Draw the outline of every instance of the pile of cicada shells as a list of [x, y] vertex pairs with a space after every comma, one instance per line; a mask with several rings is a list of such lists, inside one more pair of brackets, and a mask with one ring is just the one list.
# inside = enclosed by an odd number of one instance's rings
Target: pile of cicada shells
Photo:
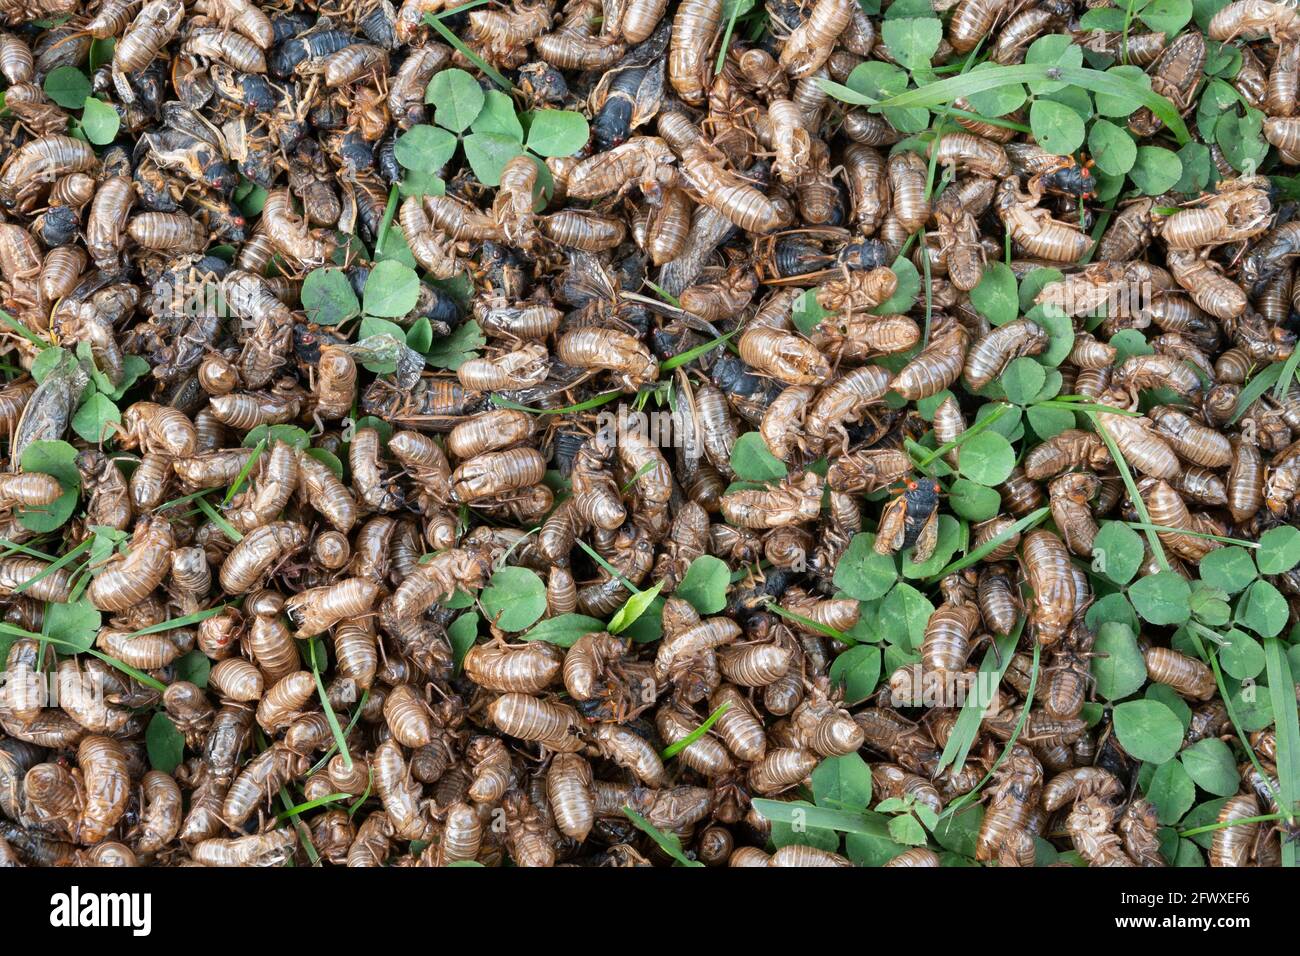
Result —
[[[114, 384], [132, 354], [149, 361], [109, 441], [91, 446], [68, 427], [88, 379], [84, 362], [32, 381], [33, 342], [6, 330], [10, 381], [0, 392], [11, 472], [0, 483], [5, 508], [51, 505], [59, 483], [16, 464], [31, 442], [66, 438], [78, 448], [83, 495], [72, 520], [39, 547], [63, 555], [101, 527], [127, 532], [128, 544], [98, 567], [85, 595], [106, 618], [94, 649], [165, 684], [165, 693], [98, 658], [24, 638], [11, 642], [6, 673], [98, 674], [108, 693], [91, 706], [72, 695], [55, 708], [0, 695], [0, 863], [94, 865], [449, 865], [665, 865], [672, 862], [623, 812], [630, 807], [706, 865], [848, 865], [841, 855], [795, 844], [771, 853], [771, 824], [750, 801], [797, 798], [822, 758], [860, 751], [871, 766], [875, 800], [906, 796], [937, 810], [980, 784], [1019, 725], [1033, 641], [1044, 649], [1040, 688], [1017, 741], [988, 784], [977, 860], [1032, 865], [1038, 835], [1096, 865], [1161, 865], [1154, 807], [1132, 794], [1136, 767], [1109, 731], [1078, 716], [1089, 693], [1088, 562], [1099, 516], [1135, 517], [1107, 448], [1095, 433], [1073, 429], [1028, 449], [1001, 491], [1003, 513], [971, 529], [972, 548], [1045, 504], [1053, 519], [942, 582], [918, 663], [887, 675], [880, 697], [849, 707], [827, 673], [845, 646], [823, 635], [858, 624], [859, 602], [834, 596], [833, 574], [854, 533], [877, 528], [884, 551], [933, 548], [934, 483], [913, 478], [905, 439], [955, 440], [975, 405], [949, 398], [926, 423], [915, 404], [949, 387], [960, 397], [994, 382], [1012, 359], [1044, 352], [1049, 335], [1027, 318], [992, 329], [967, 299], [1009, 236], [1015, 272], [1060, 265], [1068, 277], [1042, 294], [1080, 320], [1061, 389], [1117, 410], [1099, 417], [1134, 470], [1154, 524], [1247, 539], [1292, 516], [1300, 489], [1300, 394], [1235, 410], [1247, 374], [1291, 354], [1292, 279], [1300, 229], [1262, 177], [1239, 177], [1216, 152], [1223, 181], [1194, 203], [1148, 197], [1117, 209], [1091, 266], [1072, 267], [1090, 248], [1092, 174], [1009, 129], [968, 119], [918, 154], [878, 114], [832, 101], [821, 84], [888, 52], [856, 0], [774, 1], [761, 37], [735, 36], [717, 74], [723, 0], [583, 0], [480, 7], [442, 21], [473, 51], [515, 81], [517, 105], [583, 110], [594, 135], [578, 156], [548, 160], [555, 197], [535, 211], [536, 165], [517, 158], [491, 189], [454, 164], [444, 195], [402, 198], [394, 218], [428, 278], [471, 277], [469, 306], [428, 283], [403, 327], [425, 316], [440, 339], [473, 317], [488, 344], [457, 370], [371, 374], [345, 331], [315, 326], [297, 299], [304, 274], [331, 262], [353, 232], [373, 248], [396, 180], [393, 138], [426, 118], [425, 87], [439, 69], [478, 69], [423, 22], [440, 0], [259, 6], [246, 0], [3, 0], [0, 69], [6, 79], [0, 253], [4, 308], [36, 336], [88, 354]], [[459, 664], [447, 635], [453, 595], [478, 592], [504, 564], [533, 568], [546, 581], [548, 613], [611, 618], [638, 588], [664, 581], [663, 638], [649, 645], [595, 632], [566, 647], [509, 638], [489, 623]], [[1286, 163], [1300, 156], [1295, 80], [1300, 20], [1289, 7], [1247, 0], [1216, 16], [1211, 38], [1251, 37], [1236, 88], [1267, 114], [1266, 135]], [[896, 706], [931, 672], [965, 672], [976, 645], [1026, 616], [1023, 640], [965, 765], [937, 770], [957, 709]], [[986, 45], [995, 63], [1018, 63], [1032, 39], [1078, 25], [1073, 4], [959, 0], [937, 61]], [[58, 66], [86, 67], [92, 41], [114, 37], [115, 53], [92, 78], [123, 119], [117, 143], [104, 149], [69, 135], [70, 115], [42, 93], [42, 78]], [[537, 415], [615, 391], [668, 389], [689, 434], [674, 447], [596, 427], [597, 410]], [[71, 597], [70, 571], [10, 547], [0, 562], [6, 621], [39, 634], [47, 605]], [[1196, 27], [1173, 40], [1134, 29], [1127, 53], [1182, 110], [1190, 110], [1206, 53]], [[1146, 637], [1148, 672], [1194, 705], [1188, 742], [1232, 733], [1208, 668]], [[242, 440], [254, 427], [297, 423], [346, 464], [346, 479], [294, 444], [272, 441], [220, 518], [161, 504], [237, 483], [254, 453]], [[673, 593], [694, 558], [718, 555], [734, 572], [725, 610], [704, 618]], [[790, 475], [765, 489], [728, 490], [737, 436], [756, 430]], [[1215, 833], [1214, 865], [1267, 865], [1279, 856], [1277, 830], [1246, 824]], [[928, 238], [908, 250], [931, 281], [910, 309], [871, 315], [897, 289], [890, 263], [923, 227]], [[187, 745], [174, 774], [149, 769], [144, 728], [153, 712], [166, 713]], [[1089, 334], [1081, 322], [1115, 287], [1149, 283], [1150, 307], [1109, 316]], [[155, 290], [205, 281], [219, 287], [225, 309], [186, 310]], [[1269, 786], [1251, 771], [1222, 819], [1267, 813]], [[1162, 530], [1172, 560], [1195, 564], [1217, 541]], [[828, 317], [808, 336], [792, 326], [794, 300], [811, 287]], [[261, 214], [246, 221], [231, 197], [242, 179], [268, 190]], [[206, 688], [177, 678], [176, 662], [197, 649], [212, 662]], [[1110, 336], [1141, 329], [1154, 351], [1118, 361]], [[1160, 386], [1186, 401], [1130, 416], [1140, 390]], [[731, 332], [731, 343], [661, 373], [661, 362]], [[660, 755], [726, 703], [721, 719], [671, 760]], [[360, 709], [339, 753], [321, 694], [343, 722]], [[914, 848], [890, 865], [937, 866], [934, 849]], [[193, 626], [132, 633], [225, 604]], [[353, 797], [279, 819], [284, 808], [342, 793]], [[10, 515], [2, 527], [7, 548], [34, 536]], [[934, 201], [926, 197], [931, 158], [950, 182]], [[371, 263], [350, 253], [345, 270], [359, 290]], [[1276, 746], [1268, 731], [1253, 742], [1268, 773]], [[1152, 137], [1161, 121], [1139, 109], [1130, 128]], [[313, 637], [329, 656], [315, 674], [306, 656]], [[896, 374], [874, 359], [910, 353]], [[1279, 582], [1295, 604], [1300, 577]], [[368, 415], [394, 428], [356, 427]]]

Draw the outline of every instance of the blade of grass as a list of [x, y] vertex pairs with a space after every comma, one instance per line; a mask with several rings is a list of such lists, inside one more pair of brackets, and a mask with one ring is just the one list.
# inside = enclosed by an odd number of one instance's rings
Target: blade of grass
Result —
[[[1092, 230], [1090, 236], [1091, 244], [1079, 264], [1089, 264], [1099, 248], [1100, 242], [1113, 214], [1111, 210], [1107, 209], [1102, 212]], [[1080, 202], [1082, 209], [1082, 200]]]
[[1293, 380], [1297, 377], [1297, 371], [1300, 367], [1300, 348], [1295, 348], [1284, 363], [1277, 382], [1274, 387], [1273, 395], [1276, 400], [1280, 402], [1284, 400]]
[[[1117, 444], [1101, 423], [1096, 412], [1084, 410], [1097, 434], [1102, 438], [1108, 449], [1129, 495], [1130, 500], [1144, 525], [1153, 525], [1152, 519], [1140, 494], [1128, 464]], [[1169, 571], [1171, 567], [1161, 541], [1155, 532], [1148, 527], [1144, 532], [1154, 555], [1162, 570]]]
[[40, 337], [30, 329], [3, 310], [0, 310], [0, 319], [13, 330], [37, 346], [41, 350], [53, 347], [52, 343]]
[[674, 307], [680, 309], [680, 300], [652, 281], [647, 278], [643, 280], [644, 284], [648, 286], [667, 302]]
[[399, 192], [398, 186], [395, 182], [391, 187], [384, 214], [376, 237], [375, 254], [376, 259], [381, 258], [387, 234], [390, 229], [396, 211]]
[[1050, 508], [1045, 506], [1019, 519], [1012, 525], [977, 547], [965, 556], [952, 562], [936, 574], [927, 579], [927, 583], [935, 583], [950, 574], [975, 564], [1002, 544], [1016, 535], [1035, 526], [1045, 520], [1050, 515]]
[[1278, 821], [1285, 818], [1280, 814], [1265, 814], [1209, 824], [1202, 826], [1178, 831], [1181, 837], [1190, 837], [1236, 826], [1265, 822]]
[[623, 586], [627, 588], [634, 594], [639, 594], [641, 590], [605, 559], [581, 539], [577, 539], [576, 543], [600, 566], [608, 573], [618, 579]]
[[[1263, 639], [1269, 685], [1275, 719], [1278, 781], [1281, 792], [1280, 808], [1287, 821], [1294, 824], [1300, 790], [1300, 719], [1297, 715], [1295, 695], [1295, 682], [1281, 641], [1277, 638]], [[1282, 865], [1293, 868], [1297, 866], [1297, 842], [1292, 839], [1282, 841]]]
[[716, 722], [731, 706], [731, 701], [724, 701], [702, 724], [678, 742], [671, 744], [661, 752], [662, 759], [670, 759], [704, 736]]
[[[959, 767], [963, 765], [979, 733], [984, 711], [989, 702], [976, 693], [967, 696], [940, 759], [937, 770], [941, 771], [950, 765]], [[999, 683], [1007, 668], [1024, 626], [1023, 615], [1011, 633], [996, 639], [996, 648], [990, 647], [986, 652], [980, 666], [976, 681], [976, 689], [990, 679], [984, 675], [995, 674]]]
[[995, 117], [987, 117], [974, 112], [956, 107], [949, 106], [948, 111], [954, 116], [968, 119], [993, 126], [1009, 129], [1025, 133], [1032, 133], [1031, 128], [1023, 124], [1003, 118]]
[[267, 440], [263, 437], [255, 446], [252, 454], [249, 459], [240, 470], [231, 486], [223, 499], [223, 505], [229, 504], [247, 480], [254, 466], [267, 446]]
[[487, 5], [492, 0], [470, 0], [468, 2], [432, 15], [440, 20], [451, 17], [459, 13], [482, 6]]
[[662, 361], [659, 366], [661, 373], [670, 371], [688, 363], [718, 347], [723, 345], [737, 333], [739, 328], [707, 342]]
[[730, 0], [730, 9], [722, 37], [721, 44], [715, 67], [715, 75], [719, 75], [722, 71], [737, 19], [741, 12], [742, 0]]
[[277, 814], [277, 820], [285, 820], [299, 815], [312, 809], [351, 798], [351, 794], [343, 793], [334, 793], [293, 806]]
[[1151, 530], [1159, 532], [1168, 532], [1207, 539], [1251, 549], [1256, 549], [1260, 547], [1259, 543], [1235, 538], [1181, 528], [1140, 522], [1123, 522], [1130, 527], [1139, 530]]
[[92, 537], [87, 539], [66, 554], [51, 563], [37, 574], [14, 589], [14, 594], [20, 594], [36, 583], [75, 560], [80, 554], [89, 549], [95, 539]]
[[1259, 397], [1272, 386], [1281, 379], [1283, 363], [1273, 363], [1263, 369], [1251, 379], [1240, 391], [1234, 412], [1228, 423], [1230, 425], [1236, 423]]
[[1013, 406], [1003, 403], [992, 413], [974, 424], [955, 439], [939, 447], [917, 462], [918, 468], [924, 468], [954, 449], [959, 447], [963, 442], [985, 430], [1006, 413]]
[[768, 820], [842, 832], [871, 835], [889, 839], [887, 827], [880, 815], [869, 811], [859, 812], [814, 806], [810, 804], [774, 800], [763, 798], [753, 798], [753, 808]]
[[221, 613], [229, 604], [223, 603], [210, 608], [177, 618], [166, 620], [130, 633], [125, 637], [130, 638], [181, 628], [197, 623]]
[[646, 474], [657, 466], [658, 462], [653, 460], [641, 467], [621, 489], [621, 493], [625, 494]]
[[[1024, 728], [1036, 690], [1040, 667], [1041, 647], [1036, 640], [1033, 647], [1033, 659], [1029, 686], [1024, 703], [1021, 708], [1019, 717], [1013, 731], [1001, 753], [974, 789], [949, 805], [939, 819], [947, 817], [957, 812], [974, 798], [993, 777], [995, 772], [1001, 764], [1010, 754]], [[966, 758], [963, 752], [961, 760], [955, 762], [954, 766], [962, 766]]]
[[243, 540], [243, 535], [237, 530], [222, 516], [215, 509], [205, 498], [197, 498], [196, 502], [204, 513], [227, 537], [236, 542]]
[[553, 415], [574, 414], [609, 403], [624, 394], [620, 391], [611, 391], [579, 403], [555, 409], [538, 408], [524, 405], [508, 400], [497, 394], [491, 394], [491, 400], [497, 407], [539, 414]]
[[[369, 697], [369, 689], [363, 692], [344, 732], [345, 739], [355, 727], [361, 716]], [[309, 770], [306, 776], [310, 776], [318, 772], [325, 767], [329, 760], [337, 751], [337, 744], [335, 743], [330, 746], [322, 757]]]
[[0, 538], [0, 546], [3, 546], [12, 553], [20, 553], [50, 561], [58, 560], [56, 556], [4, 538]]
[[215, 489], [201, 489], [190, 494], [167, 501], [155, 508], [154, 512], [159, 513], [190, 502], [195, 500], [208, 494]]
[[1126, 409], [1121, 409], [1087, 401], [1075, 401], [1070, 397], [1059, 397], [1048, 399], [1033, 403], [1034, 407], [1058, 407], [1073, 411], [1087, 411], [1117, 414], [1126, 417], [1140, 417], [1140, 413]]
[[[1214, 674], [1217, 688], [1234, 730], [1253, 767], [1263, 780], [1270, 781], [1270, 775], [1266, 773], [1238, 718], [1227, 689], [1216, 653], [1211, 649], [1207, 649], [1197, 631], [1196, 627], [1187, 629], [1199, 657], [1209, 664]], [[1280, 806], [1282, 796], [1270, 782], [1269, 787]]]
[[626, 805], [622, 811], [636, 827], [646, 834], [668, 855], [685, 867], [697, 868], [705, 866], [701, 862], [691, 859], [683, 852], [680, 841], [675, 834], [663, 832], [652, 824], [643, 816]]
[[46, 634], [38, 634], [5, 622], [0, 622], [0, 632], [68, 648], [70, 653], [88, 653], [133, 678], [139, 682], [160, 692], [166, 692], [166, 685], [146, 674], [115, 658], [91, 648], [84, 648], [78, 644]]
[[853, 645], [860, 643], [848, 634], [783, 608], [773, 600], [769, 598], [766, 606], [772, 613], [800, 624], [821, 634], [846, 644]]
[[[86, 652], [133, 678], [138, 682], [161, 693], [166, 693], [167, 685], [111, 656], [98, 651], [93, 648], [87, 648]], [[57, 644], [61, 643], [68, 644], [45, 635], [42, 639]]]
[[339, 752], [343, 756], [346, 771], [352, 769], [353, 763], [342, 728], [330, 702], [320, 672], [319, 664], [315, 659], [314, 648], [312, 654], [312, 672], [324, 713]]
[[[309, 828], [300, 820], [293, 816], [293, 825], [312, 865], [317, 866], [320, 861], [319, 854], [312, 842]], [[282, 785], [278, 793], [282, 803], [288, 811], [294, 807], [286, 787]]]
[[514, 92], [515, 88], [511, 82], [487, 63], [441, 22], [439, 18], [431, 14], [425, 14], [425, 22], [432, 26], [444, 39], [473, 63], [503, 89], [508, 92]]
[[349, 807], [348, 812], [349, 818], [353, 817], [356, 813], [364, 804], [371, 794], [373, 785], [373, 771], [368, 768], [368, 780], [366, 788], [353, 804]]

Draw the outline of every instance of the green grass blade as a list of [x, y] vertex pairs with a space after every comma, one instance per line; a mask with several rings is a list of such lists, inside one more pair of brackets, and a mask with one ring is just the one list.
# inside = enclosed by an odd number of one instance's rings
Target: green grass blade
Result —
[[1258, 398], [1282, 378], [1283, 363], [1273, 363], [1263, 369], [1251, 379], [1240, 391], [1234, 412], [1228, 423], [1230, 425], [1235, 424]]
[[277, 819], [285, 820], [291, 817], [296, 817], [312, 809], [351, 798], [351, 794], [341, 793], [334, 793], [295, 805], [277, 814]]
[[[240, 470], [223, 500], [223, 505], [228, 504], [241, 489], [251, 473], [252, 469], [266, 448], [267, 440], [263, 437], [255, 446], [252, 454], [249, 459]], [[201, 497], [202, 493], [197, 494]]]
[[661, 757], [666, 760], [675, 756], [705, 735], [716, 722], [731, 706], [731, 701], [724, 701], [702, 724], [681, 740], [666, 747], [661, 753]]
[[398, 185], [394, 183], [390, 189], [390, 193], [377, 235], [374, 254], [377, 261], [382, 255], [382, 251], [396, 211], [399, 193]]
[[786, 609], [782, 607], [773, 600], [769, 599], [766, 606], [772, 612], [785, 619], [790, 620], [825, 636], [849, 645], [855, 645], [860, 643], [848, 634]]
[[609, 403], [624, 394], [620, 391], [611, 391], [576, 404], [555, 409], [537, 408], [516, 403], [495, 393], [490, 396], [492, 403], [498, 407], [537, 414], [554, 415], [574, 414]]
[[686, 856], [676, 835], [662, 831], [653, 825], [643, 816], [625, 805], [623, 812], [636, 827], [646, 834], [667, 854], [683, 866], [694, 868], [703, 867], [703, 864]]
[[769, 821], [796, 824], [847, 833], [863, 834], [890, 839], [887, 827], [880, 815], [868, 811], [858, 812], [813, 806], [805, 803], [781, 801], [755, 797], [752, 802], [754, 809]]
[[1150, 530], [1160, 532], [1166, 532], [1211, 540], [1255, 550], [1260, 547], [1259, 543], [1231, 537], [1170, 526], [1129, 521], [1124, 523], [1130, 527], [1139, 530]]
[[130, 633], [126, 638], [132, 638], [145, 635], [167, 631], [189, 626], [220, 614], [229, 604], [223, 603], [211, 608], [180, 617], [166, 620]]
[[[982, 789], [993, 777], [995, 772], [1011, 752], [1024, 728], [1035, 694], [1040, 670], [1041, 646], [1035, 640], [1033, 648], [1033, 657], [1029, 688], [1017, 722], [1012, 733], [998, 758], [973, 790], [952, 803], [943, 813], [941, 819], [949, 817], [973, 800]], [[959, 767], [963, 765], [969, 750], [969, 745], [961, 755], [961, 759], [954, 762], [954, 766]], [[1009, 657], [1005, 658], [1009, 662]]]
[[680, 300], [652, 281], [648, 279], [644, 279], [644, 284], [651, 288], [657, 294], [672, 306], [680, 309]]
[[[86, 652], [135, 679], [136, 681], [161, 693], [165, 693], [167, 686], [149, 675], [138, 670], [113, 657], [98, 651], [90, 647]], [[44, 635], [43, 639], [55, 643], [63, 643]]]
[[1050, 508], [1045, 506], [1019, 519], [1011, 526], [998, 534], [963, 557], [954, 561], [933, 576], [927, 579], [927, 583], [935, 583], [950, 574], [970, 566], [982, 560], [985, 556], [1016, 535], [1035, 526], [1045, 520], [1050, 514]]
[[639, 594], [641, 590], [604, 558], [581, 539], [577, 539], [576, 543], [601, 567], [608, 573], [619, 580], [622, 585], [634, 594]]
[[[981, 699], [979, 693], [968, 694], [936, 768], [940, 771], [951, 765], [959, 767], [963, 765], [979, 733], [985, 709], [989, 702]], [[989, 678], [982, 675], [996, 674], [998, 683], [1007, 669], [1024, 625], [1023, 615], [1011, 634], [996, 639], [997, 649], [989, 647], [980, 666], [975, 688], [981, 687]]]
[[1297, 371], [1300, 367], [1300, 348], [1295, 348], [1283, 364], [1278, 380], [1274, 387], [1273, 395], [1276, 400], [1280, 402], [1284, 400], [1293, 380], [1297, 378]]
[[959, 447], [965, 441], [985, 430], [1005, 414], [1013, 405], [1003, 403], [992, 413], [974, 424], [951, 442], [946, 443], [927, 455], [917, 462], [918, 467], [923, 469], [951, 451]]
[[312, 667], [313, 675], [326, 719], [334, 738], [338, 751], [344, 757], [345, 770], [352, 770], [353, 763], [342, 728], [330, 702], [323, 682], [321, 678], [319, 667], [313, 656]]
[[[1278, 780], [1281, 793], [1280, 806], [1284, 817], [1293, 824], [1300, 796], [1300, 719], [1297, 714], [1295, 695], [1295, 683], [1282, 642], [1277, 638], [1263, 639], [1270, 694], [1275, 718]], [[1283, 866], [1297, 867], [1297, 844], [1295, 840], [1284, 840], [1282, 844]]]
[[737, 329], [717, 337], [707, 342], [671, 357], [661, 362], [659, 366], [661, 373], [670, 371], [688, 363], [713, 350], [723, 345], [735, 335], [740, 330]]
[[736, 22], [740, 13], [741, 0], [733, 0], [722, 37], [721, 44], [715, 67], [715, 76], [722, 72]]
[[20, 594], [39, 581], [70, 563], [82, 553], [90, 548], [95, 538], [91, 537], [87, 539], [66, 554], [54, 561], [40, 572], [14, 589], [14, 594]]
[[[1154, 525], [1127, 462], [1117, 444], [1100, 422], [1095, 412], [1086, 411], [1096, 433], [1102, 438], [1108, 449], [1124, 484], [1130, 499], [1141, 520], [1142, 525], [1150, 526]], [[1162, 569], [1168, 571], [1171, 567], [1161, 541], [1155, 531], [1148, 527], [1144, 531], [1153, 553]]]
[[[1263, 780], [1269, 780], [1270, 776], [1265, 771], [1245, 731], [1241, 725], [1229, 695], [1217, 655], [1212, 649], [1207, 649], [1197, 631], [1209, 629], [1199, 626], [1190, 628], [1188, 632], [1199, 657], [1211, 667], [1220, 696], [1235, 732], [1252, 766]], [[1281, 802], [1281, 794], [1269, 784], [1276, 801]], [[1219, 645], [1227, 642], [1219, 639]]]
[[[344, 737], [351, 733], [361, 716], [369, 697], [369, 692], [367, 688], [362, 694], [344, 732]], [[311, 776], [323, 769], [331, 758], [337, 751], [337, 743], [333, 743], [325, 753], [309, 770], [306, 776]]]
[[40, 337], [30, 329], [3, 310], [0, 310], [0, 320], [21, 336], [27, 339], [42, 350], [53, 347], [52, 343]]
[[460, 52], [505, 91], [514, 92], [515, 88], [511, 82], [495, 69], [487, 63], [441, 22], [439, 18], [431, 14], [425, 14], [425, 21], [437, 31], [443, 38], [447, 42]]
[[238, 542], [243, 539], [243, 535], [215, 510], [212, 505], [203, 498], [197, 498], [196, 502], [205, 515], [231, 540]]
[[1280, 814], [1267, 814], [1236, 819], [1222, 822], [1218, 822], [1194, 828], [1178, 831], [1181, 837], [1190, 837], [1231, 827], [1264, 822], [1280, 821], [1285, 818]]

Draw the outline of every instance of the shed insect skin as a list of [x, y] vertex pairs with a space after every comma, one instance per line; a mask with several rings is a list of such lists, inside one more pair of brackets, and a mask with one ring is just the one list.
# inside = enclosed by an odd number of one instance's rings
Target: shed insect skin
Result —
[[1129, 464], [1145, 474], [1154, 478], [1173, 479], [1181, 470], [1181, 466], [1172, 448], [1160, 437], [1146, 420], [1108, 412], [1098, 412], [1097, 417], [1099, 425], [1114, 441]]
[[1090, 241], [1085, 233], [1074, 226], [1054, 219], [1048, 211], [1037, 207], [1037, 196], [1020, 194], [1017, 179], [1003, 179], [998, 189], [995, 205], [999, 217], [1015, 243], [1031, 256], [1059, 263], [1076, 263], [1087, 251]]
[[1213, 697], [1217, 688], [1214, 676], [1208, 667], [1200, 662], [1167, 648], [1151, 647], [1145, 653], [1148, 676], [1152, 681], [1170, 686], [1182, 696], [1195, 700], [1205, 701]]
[[999, 376], [1012, 359], [1023, 356], [1041, 354], [1049, 345], [1049, 338], [1046, 332], [1030, 319], [1019, 319], [993, 330], [974, 343], [967, 354], [964, 372], [965, 381], [971, 389], [977, 391]]
[[888, 387], [908, 399], [914, 401], [938, 394], [958, 379], [965, 365], [970, 335], [965, 328], [954, 321], [945, 326], [935, 327], [930, 343], [895, 376]]
[[624, 391], [634, 391], [642, 385], [657, 380], [659, 376], [658, 364], [640, 342], [624, 333], [610, 329], [586, 328], [565, 332], [556, 343], [556, 357], [565, 364], [581, 368], [595, 368], [609, 370]]
[[87, 597], [98, 609], [106, 611], [125, 611], [138, 604], [162, 582], [170, 566], [170, 555], [175, 543], [171, 528], [166, 519], [144, 518], [137, 523], [127, 554], [114, 556], [107, 565], [92, 581], [87, 591]]
[[92, 845], [104, 839], [124, 815], [130, 795], [130, 777], [126, 752], [116, 740], [102, 736], [86, 736], [77, 746], [77, 763], [84, 789], [84, 802], [76, 838], [85, 845]]
[[578, 732], [582, 722], [577, 712], [567, 705], [517, 693], [507, 693], [493, 701], [488, 708], [489, 719], [504, 733], [525, 740], [537, 742], [547, 749], [563, 753], [579, 752], [586, 745]]
[[225, 867], [243, 866], [273, 867], [282, 865], [291, 855], [298, 842], [298, 835], [290, 825], [270, 832], [230, 839], [222, 838], [205, 839], [193, 844], [192, 859], [200, 865]]
[[[1229, 825], [1214, 832], [1209, 853], [1209, 862], [1212, 867], [1243, 867], [1249, 865], [1251, 853], [1259, 823]], [[1242, 793], [1230, 798], [1221, 809], [1217, 819], [1218, 823], [1227, 823], [1259, 815], [1260, 810], [1258, 801], [1253, 793]]]
[[816, 72], [831, 56], [837, 39], [853, 18], [853, 5], [846, 0], [817, 0], [806, 20], [789, 35], [782, 49], [779, 62], [792, 80], [799, 80]]
[[1211, 315], [1222, 320], [1231, 320], [1243, 314], [1248, 304], [1246, 295], [1240, 286], [1223, 276], [1216, 264], [1200, 258], [1194, 253], [1170, 248], [1167, 254], [1167, 264], [1176, 281], [1189, 293], [1196, 304]]
[[681, 150], [681, 170], [693, 195], [699, 202], [712, 208], [745, 231], [760, 235], [772, 232], [787, 225], [793, 216], [793, 211], [786, 200], [768, 196], [735, 174], [719, 165], [703, 147], [690, 143]]
[[543, 642], [533, 642], [524, 645], [480, 644], [471, 647], [465, 657], [463, 665], [467, 674], [479, 685], [495, 691], [529, 694], [539, 693], [551, 685], [559, 675], [566, 655], [553, 645]]
[[1033, 592], [1030, 620], [1040, 646], [1051, 647], [1063, 638], [1073, 617], [1077, 593], [1074, 577], [1070, 570], [1069, 554], [1060, 538], [1045, 529], [1036, 529], [1025, 535], [1021, 547], [1021, 566]]
[[823, 487], [822, 479], [814, 473], [810, 472], [796, 478], [790, 478], [775, 488], [765, 491], [737, 491], [723, 497], [721, 504], [723, 513], [729, 522], [743, 528], [779, 528], [814, 520], [819, 512]]
[[209, 682], [225, 699], [237, 702], [255, 702], [262, 699], [265, 688], [263, 676], [256, 666], [243, 658], [229, 657], [220, 661], [213, 667], [209, 676]]
[[704, 102], [710, 53], [717, 39], [722, 25], [723, 7], [720, 0], [688, 0], [679, 6], [674, 16], [667, 63], [669, 81], [680, 98], [686, 103], [698, 106]]
[[1226, 42], [1244, 34], [1257, 35], [1265, 33], [1277, 44], [1283, 41], [1294, 42], [1300, 39], [1300, 19], [1295, 10], [1283, 4], [1262, 0], [1236, 0], [1216, 13], [1209, 23], [1207, 31], [1211, 39], [1221, 42]]
[[28, 142], [12, 153], [0, 172], [0, 200], [7, 205], [25, 205], [30, 199], [33, 186], [53, 181], [67, 174], [97, 170], [99, 162], [89, 144], [65, 135], [51, 134]]
[[628, 770], [643, 784], [653, 787], [664, 787], [668, 785], [668, 777], [661, 758], [653, 746], [634, 731], [616, 724], [599, 723], [589, 731], [589, 736], [596, 749], [603, 757]]
[[285, 602], [284, 609], [286, 614], [297, 629], [296, 638], [302, 639], [322, 633], [345, 619], [357, 618], [371, 612], [379, 592], [378, 584], [359, 578], [349, 578], [334, 584], [315, 588], [294, 595]]

